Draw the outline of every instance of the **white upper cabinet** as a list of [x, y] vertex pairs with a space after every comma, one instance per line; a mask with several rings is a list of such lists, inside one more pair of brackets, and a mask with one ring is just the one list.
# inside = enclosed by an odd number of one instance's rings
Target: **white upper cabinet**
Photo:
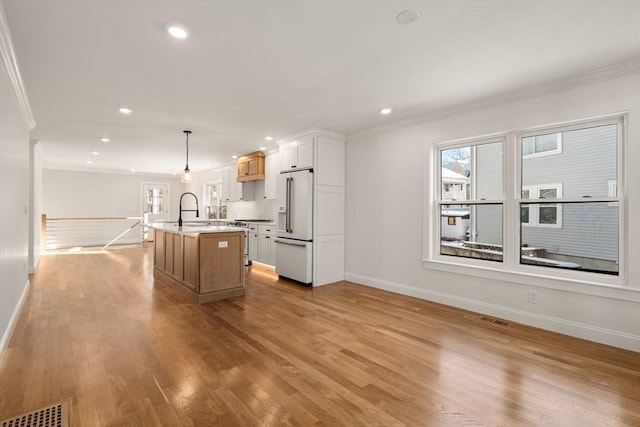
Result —
[[313, 168], [313, 149], [314, 135], [306, 135], [290, 142], [280, 145], [279, 152], [280, 164], [279, 171], [283, 172], [302, 169], [309, 169]]
[[243, 200], [252, 200], [252, 196], [249, 191], [245, 195], [243, 184], [236, 181], [237, 169], [237, 165], [223, 168], [222, 171], [222, 191], [224, 200], [232, 202]]
[[276, 187], [278, 171], [278, 157], [279, 157], [277, 153], [272, 153], [267, 155], [265, 159], [265, 169], [264, 192], [264, 199], [276, 199]]

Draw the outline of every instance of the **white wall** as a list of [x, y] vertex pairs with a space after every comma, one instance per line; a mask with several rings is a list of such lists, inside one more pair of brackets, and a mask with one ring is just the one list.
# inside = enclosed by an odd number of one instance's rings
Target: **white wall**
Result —
[[578, 85], [574, 82], [561, 89], [537, 92], [536, 96], [520, 97], [499, 101], [384, 130], [352, 136], [347, 141], [346, 268], [347, 280], [451, 305], [633, 350], [640, 351], [640, 263], [636, 262], [640, 247], [640, 195], [633, 184], [627, 194], [628, 223], [628, 288], [620, 289], [597, 286], [569, 286], [565, 283], [552, 281], [550, 286], [534, 287], [538, 293], [538, 304], [527, 303], [527, 292], [533, 286], [504, 279], [498, 280], [429, 269], [423, 267], [423, 231], [424, 157], [430, 145], [447, 141], [597, 116], [617, 112], [628, 111], [626, 164], [627, 168], [627, 184], [640, 182], [640, 118], [640, 61], [617, 76], [602, 77]]
[[143, 182], [166, 183], [170, 185], [169, 195], [170, 201], [170, 219], [177, 220], [178, 216], [178, 199], [185, 187], [180, 182], [179, 177], [163, 177], [135, 174], [125, 174], [44, 169], [43, 174], [42, 203], [42, 212], [49, 217], [136, 217], [142, 215], [142, 204], [141, 195]]
[[[28, 240], [29, 152], [29, 130], [13, 86], [4, 67], [0, 67], [0, 214], [0, 353], [5, 348], [14, 321], [17, 315], [19, 305], [28, 283], [27, 269], [28, 265]], [[4, 34], [0, 34], [0, 41], [4, 41]], [[0, 18], [4, 19], [0, 8]], [[4, 54], [2, 59], [6, 61]]]
[[43, 161], [37, 140], [32, 140], [30, 144], [29, 159], [29, 174], [30, 178], [29, 191], [29, 249], [28, 264], [29, 274], [33, 274], [39, 262], [43, 248], [41, 219], [42, 211], [42, 165]]

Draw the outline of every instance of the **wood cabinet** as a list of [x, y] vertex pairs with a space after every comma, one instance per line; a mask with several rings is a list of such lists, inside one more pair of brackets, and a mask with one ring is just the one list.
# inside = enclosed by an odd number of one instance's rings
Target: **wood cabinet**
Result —
[[242, 182], [258, 180], [265, 180], [265, 154], [261, 151], [257, 151], [238, 157], [237, 162], [237, 181]]
[[173, 242], [173, 277], [180, 280], [183, 278], [183, 261], [184, 263], [183, 254], [183, 242], [184, 236], [179, 234], [172, 234]]
[[303, 169], [308, 169], [313, 168], [314, 149], [313, 151], [314, 135], [305, 135], [305, 136], [298, 138], [279, 146], [279, 171], [282, 172]]
[[173, 276], [174, 262], [174, 242], [173, 233], [165, 233], [165, 261], [164, 265], [165, 267], [165, 271], [168, 275]]
[[154, 274], [199, 303], [203, 303], [244, 294], [244, 247], [245, 241], [244, 232], [199, 233], [195, 235], [156, 229], [157, 238], [154, 244]]
[[212, 292], [225, 291], [244, 287], [244, 268], [243, 257], [244, 233], [214, 233], [200, 235], [200, 293], [204, 294]]
[[161, 270], [165, 270], [165, 247], [164, 243], [165, 239], [165, 232], [161, 230], [155, 230], [154, 249], [154, 265]]
[[183, 238], [183, 271], [182, 282], [185, 286], [194, 291], [197, 291], [199, 286], [199, 260], [198, 239], [194, 236], [185, 236]]

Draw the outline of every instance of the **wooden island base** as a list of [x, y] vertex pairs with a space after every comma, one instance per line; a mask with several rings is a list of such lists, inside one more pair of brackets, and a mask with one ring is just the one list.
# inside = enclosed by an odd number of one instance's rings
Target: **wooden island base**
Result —
[[202, 294], [199, 294], [184, 286], [182, 282], [174, 279], [158, 269], [154, 267], [154, 277], [162, 281], [163, 283], [168, 285], [180, 292], [189, 298], [194, 302], [201, 304], [219, 300], [231, 298], [244, 295], [245, 293], [244, 287], [239, 287], [210, 292]]
[[244, 231], [228, 231], [229, 227], [211, 227], [211, 231], [195, 233], [186, 233], [179, 230], [167, 230], [158, 227], [155, 232], [154, 247], [154, 276], [163, 282], [170, 285], [197, 303], [204, 303], [244, 295], [245, 287], [244, 250], [245, 238]]

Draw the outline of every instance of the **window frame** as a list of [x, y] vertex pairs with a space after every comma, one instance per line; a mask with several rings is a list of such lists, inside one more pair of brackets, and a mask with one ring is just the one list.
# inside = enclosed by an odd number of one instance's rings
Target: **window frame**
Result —
[[[442, 206], [461, 205], [476, 206], [501, 204], [503, 220], [505, 215], [505, 204], [504, 189], [501, 193], [501, 199], [478, 199], [458, 200], [448, 200], [443, 198], [442, 189], [442, 177], [441, 154], [442, 148], [451, 149], [495, 143], [501, 143], [504, 152], [505, 143], [505, 134], [500, 133], [473, 138], [454, 141], [433, 146], [430, 158], [431, 170], [435, 172], [435, 178], [431, 187], [429, 199], [431, 203], [432, 211], [431, 217], [433, 218], [428, 228], [440, 238], [442, 232], [441, 227], [441, 212]], [[447, 263], [451, 256], [440, 254], [440, 240], [433, 239], [428, 245], [428, 258], [440, 263]], [[472, 258], [460, 258], [464, 259], [466, 264], [478, 267], [482, 267], [487, 263], [501, 263], [504, 261], [484, 260]], [[505, 243], [504, 236], [504, 219], [502, 232], [503, 240], [503, 252]], [[502, 172], [503, 189], [504, 187], [504, 166]]]
[[[423, 267], [430, 269], [538, 286], [582, 292], [588, 289], [597, 294], [602, 287], [629, 289], [627, 269], [628, 243], [625, 234], [628, 218], [626, 203], [625, 160], [625, 147], [627, 143], [626, 124], [627, 112], [590, 118], [478, 137], [428, 144], [425, 154], [425, 167], [429, 169], [425, 176], [426, 191], [424, 200], [423, 257]], [[522, 199], [521, 189], [522, 171], [522, 144], [519, 143], [523, 137], [543, 133], [563, 132], [613, 124], [617, 125], [616, 156], [616, 196], [581, 199], [563, 198], [557, 202], [607, 202], [618, 207], [618, 275], [534, 266], [520, 263], [520, 251], [514, 250], [520, 246], [520, 208], [522, 203], [536, 203], [531, 199]], [[442, 203], [440, 192], [441, 183], [440, 162], [441, 150], [465, 146], [495, 138], [503, 138], [502, 176], [503, 186], [503, 258], [502, 262], [440, 255], [440, 207]], [[475, 202], [479, 204], [501, 202], [495, 200]]]

